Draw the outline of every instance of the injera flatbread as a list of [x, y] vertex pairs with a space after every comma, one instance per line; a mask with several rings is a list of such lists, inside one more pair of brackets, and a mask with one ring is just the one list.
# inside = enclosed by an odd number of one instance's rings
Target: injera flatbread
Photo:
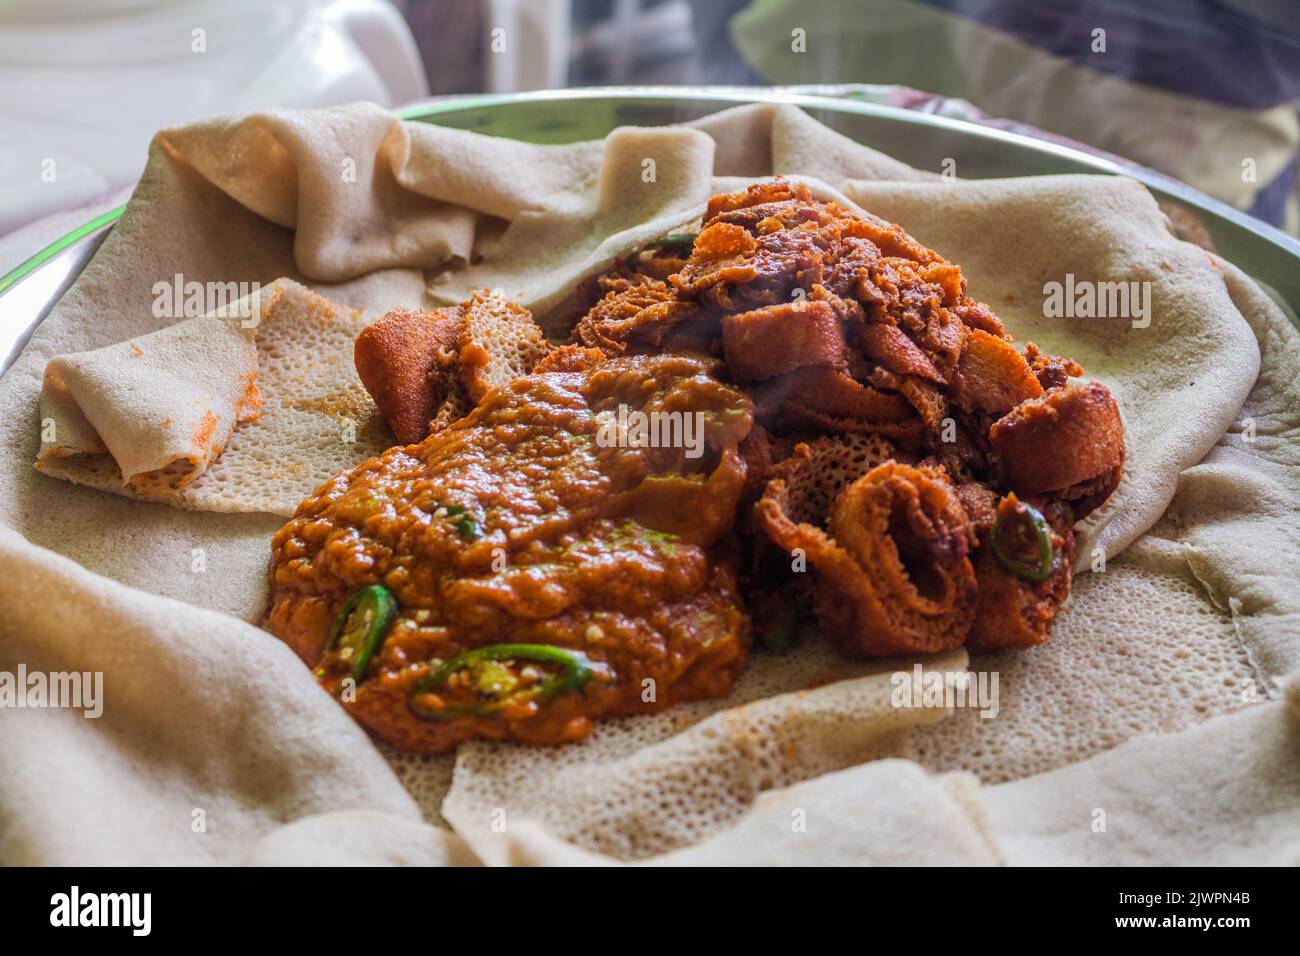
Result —
[[[334, 304], [292, 280], [280, 279], [231, 306], [232, 318], [211, 316], [185, 321], [123, 343], [71, 357], [58, 357], [47, 368], [81, 384], [67, 418], [84, 409], [107, 452], [43, 444], [36, 466], [44, 473], [83, 485], [189, 509], [217, 512], [264, 512], [285, 517], [320, 483], [391, 445], [393, 438], [353, 369], [352, 344], [365, 323], [362, 311]], [[128, 483], [124, 476], [166, 467], [185, 452], [187, 436], [196, 429], [215, 435], [216, 454], [188, 460], [195, 475], [178, 483]], [[233, 397], [255, 376], [259, 393], [254, 418], [236, 421]], [[47, 374], [41, 398], [42, 421], [55, 421], [54, 435], [65, 432], [64, 422], [50, 417], [61, 404]], [[127, 467], [122, 464], [126, 455], [138, 463], [144, 448], [155, 457]]]
[[[946, 834], [971, 862], [1193, 862], [1202, 823], [1234, 841], [1232, 856], [1282, 861], [1296, 844], [1293, 717], [1279, 682], [1300, 663], [1296, 564], [1300, 342], [1284, 314], [1248, 279], [1170, 235], [1149, 197], [1126, 181], [1063, 176], [1003, 183], [940, 182], [828, 130], [791, 107], [738, 108], [687, 129], [621, 131], [604, 142], [540, 148], [398, 121], [371, 106], [306, 113], [279, 111], [162, 132], [125, 217], [4, 378], [0, 494], [11, 531], [0, 535], [0, 667], [103, 669], [107, 707], [98, 722], [64, 710], [21, 710], [0, 751], [0, 860], [7, 862], [462, 862], [468, 852], [491, 862], [698, 861], [917, 861], [912, 836]], [[274, 515], [190, 512], [56, 481], [31, 468], [39, 447], [37, 396], [49, 358], [119, 343], [163, 326], [149, 311], [152, 284], [177, 272], [197, 282], [299, 280], [333, 302], [377, 316], [391, 306], [417, 307], [508, 276], [526, 305], [544, 310], [607, 257], [693, 218], [713, 188], [769, 173], [804, 174], [851, 195], [964, 266], [973, 294], [1002, 314], [1013, 334], [1075, 357], [1119, 394], [1132, 442], [1129, 478], [1094, 533], [1105, 550], [1106, 572], [1082, 577], [1050, 645], [969, 666], [1001, 676], [999, 716], [881, 708], [881, 673], [832, 659], [812, 634], [790, 655], [757, 654], [734, 699], [602, 725], [591, 744], [555, 750], [473, 744], [462, 751], [444, 808], [450, 760], [395, 759], [416, 807], [374, 749], [276, 640], [234, 618], [259, 619]], [[1149, 328], [1044, 319], [1030, 293], [1072, 270], [1081, 277], [1151, 280], [1157, 305]], [[1093, 833], [1087, 805], [1108, 807], [1111, 820], [1165, 820], [1141, 839], [1117, 824], [1114, 839], [1075, 844], [1069, 826]], [[1250, 755], [1251, 785], [1196, 789], [1199, 780]], [[771, 833], [803, 804], [814, 808], [797, 840]], [[560, 793], [573, 809], [556, 813], [533, 801]], [[216, 825], [194, 832], [192, 810], [206, 806]], [[460, 836], [431, 827], [443, 809]], [[923, 831], [909, 803], [933, 810]], [[618, 758], [618, 775], [602, 770], [602, 754]], [[585, 764], [574, 791], [561, 776]], [[1078, 802], [1050, 806], [1059, 787]], [[483, 829], [504, 808], [504, 831]]]

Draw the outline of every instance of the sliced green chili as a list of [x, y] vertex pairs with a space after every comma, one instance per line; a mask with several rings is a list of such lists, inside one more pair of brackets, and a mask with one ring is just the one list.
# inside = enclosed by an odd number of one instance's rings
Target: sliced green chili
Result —
[[1045, 518], [1039, 510], [1014, 498], [1011, 494], [1000, 506], [990, 533], [990, 541], [995, 558], [1002, 567], [1021, 578], [1037, 582], [1045, 580], [1052, 574], [1055, 556], [1051, 540], [1051, 531]]
[[698, 234], [693, 232], [679, 232], [669, 234], [649, 241], [626, 257], [626, 264], [629, 269], [635, 269], [638, 256], [643, 252], [653, 248], [676, 249], [690, 252]]
[[342, 660], [351, 664], [352, 675], [358, 682], [363, 678], [368, 664], [375, 651], [383, 641], [398, 607], [396, 599], [384, 585], [375, 584], [360, 589], [351, 595], [335, 617], [325, 645], [326, 653], [334, 652]]
[[457, 520], [452, 521], [452, 526], [463, 539], [472, 541], [481, 537], [481, 531], [478, 524], [463, 505], [434, 503], [431, 512], [435, 514], [440, 510], [446, 517]]
[[[564, 692], [580, 690], [598, 673], [607, 673], [607, 666], [593, 661], [580, 652], [549, 645], [531, 644], [498, 644], [485, 646], [459, 654], [434, 669], [414, 686], [408, 699], [411, 709], [422, 718], [433, 720], [466, 715], [485, 716], [497, 713], [509, 705], [535, 700], [541, 702]], [[466, 670], [473, 676], [477, 692], [490, 699], [483, 702], [432, 709], [420, 704], [420, 696], [443, 687], [452, 676]], [[514, 690], [521, 681], [504, 663], [519, 660], [560, 666], [560, 671], [521, 690]]]
[[776, 652], [786, 651], [796, 646], [798, 642], [798, 608], [790, 607], [781, 612], [775, 621], [760, 629], [758, 633], [759, 642], [767, 649]]
[[693, 232], [679, 232], [669, 234], [663, 237], [652, 240], [646, 244], [645, 248], [675, 248], [692, 247], [698, 234]]

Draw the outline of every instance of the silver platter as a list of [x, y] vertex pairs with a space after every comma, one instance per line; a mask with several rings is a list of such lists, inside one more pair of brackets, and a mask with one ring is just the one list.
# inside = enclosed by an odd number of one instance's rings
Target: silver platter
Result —
[[[1074, 173], [1126, 175], [1141, 181], [1160, 199], [1181, 207], [1198, 219], [1218, 253], [1272, 289], [1296, 313], [1300, 312], [1300, 241], [1168, 177], [1066, 146], [960, 120], [852, 99], [765, 90], [675, 87], [671, 88], [608, 88], [475, 97], [430, 101], [399, 111], [406, 119], [528, 141], [553, 143], [600, 138], [619, 125], [651, 126], [685, 122], [732, 106], [760, 102], [794, 104], [842, 134], [921, 169], [941, 170], [944, 159], [954, 159], [964, 179]], [[0, 371], [8, 369], [34, 329], [75, 280], [121, 214], [120, 206], [75, 229], [0, 278], [0, 355], [7, 356]]]

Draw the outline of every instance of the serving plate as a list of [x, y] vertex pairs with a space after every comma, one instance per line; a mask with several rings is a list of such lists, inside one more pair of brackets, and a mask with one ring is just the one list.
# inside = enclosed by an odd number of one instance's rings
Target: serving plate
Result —
[[[1187, 210], [1200, 221], [1218, 253], [1269, 287], [1296, 313], [1300, 313], [1300, 241], [1164, 175], [1055, 143], [956, 119], [853, 99], [762, 89], [650, 87], [554, 91], [461, 98], [422, 103], [397, 111], [405, 119], [539, 143], [556, 143], [601, 138], [617, 126], [677, 124], [745, 103], [784, 103], [799, 106], [825, 124], [851, 138], [921, 169], [942, 170], [945, 160], [954, 160], [959, 176], [970, 179], [1070, 173], [1126, 175], [1144, 183], [1158, 198]], [[66, 234], [0, 278], [0, 355], [6, 355], [1, 371], [8, 369], [37, 325], [80, 274], [125, 208], [118, 206]]]

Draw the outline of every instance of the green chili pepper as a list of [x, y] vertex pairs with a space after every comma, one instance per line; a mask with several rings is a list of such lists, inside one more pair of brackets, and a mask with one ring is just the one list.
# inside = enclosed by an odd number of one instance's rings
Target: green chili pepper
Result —
[[397, 601], [385, 586], [377, 584], [362, 588], [351, 595], [335, 617], [325, 645], [326, 653], [335, 652], [341, 660], [352, 663], [352, 676], [359, 682], [363, 677], [369, 661], [383, 640], [397, 610]]
[[646, 248], [671, 248], [692, 247], [698, 234], [693, 232], [681, 232], [677, 233], [671, 233], [663, 237], [652, 240], [646, 244]]
[[651, 248], [682, 249], [690, 251], [698, 234], [691, 232], [680, 232], [653, 239], [646, 243], [640, 248], [629, 254], [625, 261], [628, 268], [634, 270], [637, 262], [637, 257], [643, 252]]
[[1032, 506], [1016, 500], [1011, 494], [1000, 507], [990, 533], [990, 541], [995, 558], [1002, 567], [1021, 578], [1037, 582], [1045, 580], [1052, 574], [1055, 556], [1050, 529], [1042, 513]]
[[796, 646], [798, 642], [798, 609], [794, 607], [789, 607], [780, 614], [778, 619], [758, 632], [759, 641], [767, 649], [776, 652], [783, 652]]
[[458, 519], [452, 522], [452, 526], [462, 538], [473, 541], [482, 536], [478, 525], [474, 518], [468, 514], [464, 506], [456, 504], [445, 505], [438, 503], [434, 505], [433, 511], [440, 511], [449, 518]]
[[[435, 668], [415, 685], [408, 699], [409, 706], [419, 716], [432, 720], [468, 715], [483, 716], [498, 713], [509, 704], [536, 700], [540, 702], [565, 692], [580, 690], [597, 674], [608, 674], [606, 665], [595, 662], [581, 653], [550, 645], [532, 644], [496, 644], [482, 647], [462, 653]], [[436, 711], [419, 704], [419, 696], [443, 686], [454, 675], [467, 669], [474, 677], [477, 690], [490, 700], [481, 703], [451, 706]], [[509, 668], [501, 665], [514, 660], [560, 665], [560, 671], [522, 690], [513, 690], [521, 681]]]

